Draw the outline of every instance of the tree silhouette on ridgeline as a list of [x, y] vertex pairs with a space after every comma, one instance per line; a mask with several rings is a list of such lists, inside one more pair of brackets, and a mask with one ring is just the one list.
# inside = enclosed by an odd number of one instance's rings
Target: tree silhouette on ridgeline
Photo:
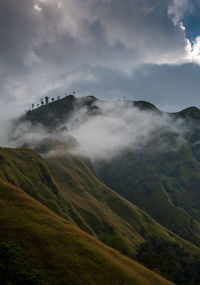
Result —
[[43, 98], [42, 97], [40, 100], [42, 107], [44, 104]]
[[[38, 109], [40, 106], [47, 105], [51, 102], [48, 101], [50, 101], [50, 97], [49, 96], [45, 96], [45, 97], [40, 99], [40, 104], [38, 103], [35, 105], [33, 102], [29, 107], [29, 110], [25, 110], [25, 113], [27, 113], [31, 111], [32, 109], [33, 111], [36, 105], [37, 107]], [[56, 101], [56, 100], [60, 100], [61, 98], [62, 97], [58, 95], [58, 96], [54, 98], [53, 96], [51, 99], [51, 101], [52, 103]], [[74, 95], [77, 93], [74, 91], [71, 93]], [[68, 93], [65, 92], [65, 95], [66, 97]]]
[[49, 97], [47, 96], [45, 96], [45, 104], [47, 105], [49, 102]]

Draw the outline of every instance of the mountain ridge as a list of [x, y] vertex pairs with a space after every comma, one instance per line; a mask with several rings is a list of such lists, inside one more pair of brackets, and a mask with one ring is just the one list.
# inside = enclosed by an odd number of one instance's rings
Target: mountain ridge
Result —
[[[200, 182], [196, 179], [197, 190], [188, 187], [191, 180], [199, 175], [198, 147], [192, 145], [198, 138], [198, 109], [191, 107], [176, 113], [167, 114], [162, 112], [149, 102], [143, 101], [131, 101], [105, 103], [92, 96], [84, 98], [76, 98], [71, 95], [28, 112], [15, 123], [16, 131], [18, 125], [27, 123], [30, 131], [40, 129], [44, 134], [43, 138], [32, 142], [24, 141], [24, 146], [34, 148], [42, 154], [43, 176], [45, 172], [45, 179], [39, 176], [42, 183], [41, 194], [35, 198], [60, 216], [111, 247], [132, 258], [136, 258], [153, 270], [172, 280], [179, 285], [188, 285], [187, 271], [192, 267], [196, 268], [198, 263], [200, 239], [200, 225], [198, 221], [198, 199], [194, 199]], [[136, 149], [131, 144], [110, 156], [96, 159], [83, 152], [77, 152], [81, 147], [81, 143], [72, 136], [66, 140], [69, 130], [77, 127], [81, 124], [94, 121], [112, 117], [116, 107], [116, 112], [127, 112], [122, 118], [130, 118], [131, 112], [136, 115], [135, 125], [138, 119], [152, 120], [156, 127], [157, 121], [162, 120], [157, 129], [150, 128], [149, 139], [141, 142], [140, 148]], [[26, 189], [27, 183], [25, 178], [21, 179], [21, 185], [17, 179], [16, 186]], [[170, 267], [170, 259], [175, 263], [174, 275], [167, 271]], [[199, 278], [196, 273], [191, 271], [191, 280], [198, 283]], [[15, 183], [16, 174], [8, 175], [8, 182]], [[193, 193], [185, 201], [185, 205], [182, 199], [187, 191]], [[159, 252], [160, 247], [164, 248], [165, 258], [161, 259]], [[180, 163], [183, 170], [183, 176], [176, 174]], [[21, 163], [17, 163], [18, 174], [23, 176], [25, 169], [19, 173]], [[12, 163], [5, 169], [9, 173]], [[35, 164], [37, 159], [33, 159], [31, 163]], [[54, 191], [46, 189], [53, 186]], [[10, 160], [18, 158], [14, 155]], [[105, 119], [105, 124], [111, 121]], [[184, 132], [178, 130], [184, 127]], [[184, 184], [188, 188], [184, 191]], [[151, 263], [150, 252], [153, 258]], [[179, 199], [174, 198], [179, 194]], [[174, 128], [169, 126], [175, 124]], [[26, 175], [32, 179], [30, 174]], [[47, 179], [50, 183], [46, 184]]]

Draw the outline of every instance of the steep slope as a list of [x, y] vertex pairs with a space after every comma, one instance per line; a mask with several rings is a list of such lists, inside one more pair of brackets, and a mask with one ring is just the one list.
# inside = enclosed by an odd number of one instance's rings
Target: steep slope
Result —
[[200, 160], [200, 143], [199, 145], [200, 139], [200, 109], [199, 109], [196, 107], [189, 107], [179, 112], [172, 114], [172, 116], [180, 118], [184, 120], [185, 126], [187, 129], [186, 133], [185, 134], [185, 138], [195, 157], [199, 162]]
[[44, 161], [35, 151], [27, 149], [1, 149], [0, 177], [4, 180], [20, 188], [62, 217], [77, 224], [80, 228], [96, 237], [125, 254], [134, 257], [141, 243], [155, 236], [171, 242], [178, 242], [185, 248], [192, 252], [199, 251], [193, 245], [186, 242], [168, 230], [161, 226], [145, 213], [132, 204], [122, 198], [100, 181], [83, 159], [69, 154], [46, 157]]
[[[108, 171], [99, 170], [99, 174], [108, 185], [116, 190], [121, 194], [119, 188], [123, 188], [122, 192], [126, 192], [125, 197], [149, 213], [154, 218], [165, 226], [174, 231], [183, 237], [197, 244], [200, 244], [200, 229], [199, 224], [192, 219], [190, 215], [199, 220], [199, 202], [197, 189], [199, 184], [198, 179], [199, 166], [197, 161], [193, 158], [188, 159], [188, 165], [193, 164], [193, 171], [187, 171], [186, 165], [184, 173], [188, 175], [187, 184], [178, 177], [179, 182], [178, 190], [175, 185], [171, 184], [167, 186], [166, 181], [163, 177], [168, 177], [167, 173], [160, 173], [158, 160], [162, 159], [160, 153], [155, 151], [157, 146], [166, 144], [170, 148], [174, 148], [175, 152], [179, 147], [179, 139], [177, 133], [171, 133], [167, 130], [162, 130], [157, 133], [152, 133], [152, 141], [148, 149], [142, 150], [144, 155], [139, 154], [140, 160], [135, 155], [121, 157], [120, 158], [124, 162], [120, 168], [113, 170], [115, 176], [119, 176], [114, 184], [109, 181], [112, 177], [112, 173], [106, 181], [103, 173]], [[88, 114], [94, 114], [93, 109], [98, 101], [95, 97], [91, 96], [83, 98], [75, 98], [72, 94], [62, 99], [28, 112], [21, 120], [28, 121], [34, 124], [41, 123], [46, 127], [53, 128], [60, 126], [64, 121], [67, 122], [73, 112], [78, 110], [83, 107], [87, 109]], [[199, 148], [198, 140], [199, 134], [198, 124], [200, 116], [199, 108], [191, 107], [180, 112], [168, 115], [175, 119], [180, 118], [184, 120], [185, 127], [188, 128], [188, 132], [185, 132], [185, 138], [188, 142], [188, 148], [191, 148], [194, 155], [198, 158]], [[156, 107], [148, 102], [142, 101], [129, 101], [127, 106], [133, 106], [140, 109], [142, 112], [161, 113]], [[119, 186], [120, 174], [115, 173], [122, 171], [122, 176], [127, 167], [129, 175], [126, 180], [122, 179]], [[151, 194], [149, 198], [145, 191], [146, 187], [150, 189]], [[168, 166], [174, 167], [172, 160], [168, 164]], [[136, 189], [130, 191], [127, 189], [132, 187]], [[160, 210], [160, 202], [164, 206]], [[167, 163], [167, 155], [165, 155], [165, 160]], [[155, 177], [150, 179], [150, 182], [147, 177]], [[191, 183], [195, 176], [195, 182]], [[137, 184], [137, 178], [141, 181]], [[148, 180], [148, 184], [144, 180], [144, 178]], [[153, 166], [157, 160], [157, 165]], [[152, 199], [149, 204], [148, 199]], [[49, 119], [52, 115], [53, 120]], [[176, 164], [176, 158], [173, 163]], [[108, 173], [113, 171], [109, 169]], [[185, 197], [185, 191], [188, 194]], [[183, 207], [185, 210], [177, 207]], [[153, 152], [154, 157], [150, 154]], [[168, 215], [164, 214], [168, 211]], [[185, 158], [185, 165], [187, 164]], [[116, 156], [118, 162], [119, 160]]]
[[108, 247], [107, 247], [94, 238], [83, 232], [62, 218], [58, 216], [20, 189], [0, 179], [0, 231], [1, 239], [9, 243], [15, 242], [25, 251], [29, 258], [29, 264], [43, 271], [44, 275], [43, 284], [53, 284], [57, 285], [77, 284], [129, 284], [133, 285], [152, 284], [172, 284], [139, 264], [134, 262]]
[[[167, 116], [175, 119], [179, 118], [183, 119], [182, 123], [184, 138], [176, 128], [168, 128], [168, 125], [149, 134], [148, 144], [141, 142], [142, 147], [141, 151], [131, 150], [123, 152], [111, 160], [107, 160], [95, 163], [95, 169], [100, 177], [111, 187], [121, 195], [147, 212], [160, 223], [189, 241], [200, 246], [200, 226], [198, 222], [199, 216], [199, 197], [198, 193], [199, 183], [199, 142], [199, 112], [197, 108], [192, 107], [178, 113]], [[59, 207], [60, 214], [67, 219], [71, 220], [84, 230], [127, 255], [132, 256], [141, 251], [142, 245], [147, 243], [146, 252], [141, 253], [146, 256], [150, 252], [159, 252], [159, 247], [166, 246], [167, 250], [166, 255], [168, 260], [170, 255], [168, 250], [177, 251], [177, 258], [183, 257], [185, 253], [179, 254], [179, 245], [172, 246], [171, 242], [177, 241], [181, 244], [180, 249], [189, 245], [170, 232], [156, 224], [154, 220], [134, 206], [117, 196], [94, 175], [91, 163], [87, 160], [69, 155], [62, 157], [45, 158], [51, 173], [53, 184], [58, 191], [56, 203]], [[104, 115], [96, 104], [96, 97], [78, 98], [70, 96], [27, 113], [20, 121], [30, 121], [33, 125], [41, 123], [49, 130], [62, 130], [62, 124], [68, 127], [68, 121], [75, 112], [84, 109], [83, 121], [87, 120], [87, 116], [99, 114]], [[152, 104], [142, 101], [123, 104], [138, 108], [143, 112], [154, 114], [162, 113]], [[164, 269], [158, 253], [156, 258], [158, 267], [153, 268], [159, 271], [159, 262]], [[187, 276], [181, 284], [179, 271], [178, 281], [180, 285], [187, 284]], [[153, 242], [156, 237], [161, 240]], [[168, 123], [174, 124], [171, 118]], [[181, 267], [185, 267], [181, 261]], [[190, 245], [190, 250], [194, 247]], [[183, 144], [185, 138], [185, 146]], [[152, 268], [147, 262], [146, 264]]]
[[28, 111], [25, 116], [24, 116], [20, 119], [23, 121], [29, 120], [33, 125], [42, 123], [45, 127], [55, 128], [54, 127], [63, 122], [69, 118], [69, 116], [74, 109], [74, 105], [76, 100], [74, 96], [72, 95], [71, 95], [56, 101], [48, 104], [49, 105], [44, 105], [31, 111]]
[[69, 154], [64, 156], [46, 158], [46, 162], [49, 168], [48, 169], [41, 157], [35, 151], [26, 149], [6, 149], [0, 148], [0, 178], [20, 188], [62, 217], [77, 224], [80, 228], [98, 238], [107, 244], [117, 249], [128, 256], [135, 256], [138, 246], [147, 239], [153, 236], [157, 236], [170, 241], [177, 241], [179, 240], [174, 234], [170, 233], [159, 225], [141, 210], [126, 201], [112, 191], [102, 183], [98, 179], [82, 159]]
[[31, 196], [38, 200], [58, 214], [66, 218], [70, 218], [67, 214], [67, 208], [71, 206], [65, 201], [62, 198], [59, 194], [59, 190], [54, 182], [51, 177], [48, 169], [43, 161], [39, 155], [35, 151], [26, 149], [22, 149], [0, 148], [0, 178], [22, 189]]
[[[128, 244], [130, 247], [130, 236], [126, 234], [126, 239], [123, 238], [124, 234], [123, 233], [126, 225], [137, 233], [132, 241], [132, 250], [128, 250], [129, 254], [132, 252], [134, 247], [137, 251], [139, 245], [145, 240], [152, 240], [152, 238], [156, 238], [174, 243], [174, 242], [179, 243], [180, 247], [186, 249], [186, 251], [199, 254], [199, 248], [195, 247], [160, 225], [144, 212], [115, 193], [106, 186], [95, 176], [93, 172], [80, 158], [65, 154], [65, 156], [45, 158], [45, 160], [58, 186], [64, 196], [84, 218], [87, 223], [91, 226], [95, 233], [101, 240], [126, 254], [127, 254]], [[183, 227], [185, 225], [180, 216], [179, 217]], [[122, 247], [124, 239], [125, 241], [126, 247]], [[194, 222], [193, 231], [196, 225]]]
[[[106, 184], [128, 200], [144, 210], [160, 223], [186, 239], [196, 244], [200, 245], [200, 226], [187, 212], [180, 208], [175, 206], [172, 202], [161, 182], [159, 175], [147, 164], [136, 156], [132, 151], [125, 151], [111, 160], [102, 161], [97, 163], [95, 167], [96, 171]], [[163, 163], [169, 161], [166, 155], [164, 160], [163, 158]], [[158, 164], [161, 158], [156, 155]], [[145, 157], [144, 153], [142, 157]], [[153, 159], [154, 155], [152, 155]], [[159, 165], [157, 169], [159, 169]]]
[[89, 96], [81, 98], [77, 98], [73, 95], [69, 95], [61, 99], [55, 101], [46, 105], [41, 106], [31, 111], [30, 110], [16, 122], [17, 124], [23, 122], [29, 121], [30, 122], [34, 125], [41, 124], [47, 128], [50, 129], [54, 129], [58, 127], [68, 120], [73, 113], [75, 111], [80, 109], [81, 108], [85, 108], [88, 110], [88, 114], [94, 115], [94, 114], [98, 113], [99, 110], [97, 106], [95, 106], [95, 102], [99, 100], [97, 98], [93, 96]]
[[200, 221], [200, 164], [195, 158], [192, 152], [187, 145], [185, 145], [175, 152], [160, 153], [156, 156], [146, 155], [144, 159], [153, 167], [158, 174], [165, 189], [175, 205], [182, 207], [184, 209], [198, 221]]

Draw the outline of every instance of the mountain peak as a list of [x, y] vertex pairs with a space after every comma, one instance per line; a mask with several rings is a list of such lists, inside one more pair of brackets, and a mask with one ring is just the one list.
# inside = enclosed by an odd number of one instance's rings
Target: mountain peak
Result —
[[139, 108], [141, 110], [147, 110], [145, 111], [149, 110], [154, 111], [158, 111], [160, 112], [158, 108], [154, 105], [146, 101], [135, 101], [133, 102], [135, 107]]
[[176, 113], [176, 115], [177, 115], [185, 119], [200, 120], [200, 111], [197, 107], [193, 106], [192, 106], [190, 107], [189, 107], [185, 109], [184, 109], [181, 111]]

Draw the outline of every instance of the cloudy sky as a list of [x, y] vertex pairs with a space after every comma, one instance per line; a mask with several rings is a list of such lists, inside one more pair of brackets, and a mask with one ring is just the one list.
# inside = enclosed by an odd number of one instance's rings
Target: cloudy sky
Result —
[[166, 110], [176, 110], [193, 105], [200, 106], [200, 0], [14, 0], [0, 0], [0, 93], [1, 99], [0, 110], [1, 114], [5, 115], [15, 112], [23, 112], [31, 102], [38, 103], [41, 97], [47, 94], [51, 96], [64, 96], [65, 92], [76, 91], [78, 95], [93, 94], [98, 97], [110, 99], [126, 97], [127, 99], [142, 100], [147, 100]]

